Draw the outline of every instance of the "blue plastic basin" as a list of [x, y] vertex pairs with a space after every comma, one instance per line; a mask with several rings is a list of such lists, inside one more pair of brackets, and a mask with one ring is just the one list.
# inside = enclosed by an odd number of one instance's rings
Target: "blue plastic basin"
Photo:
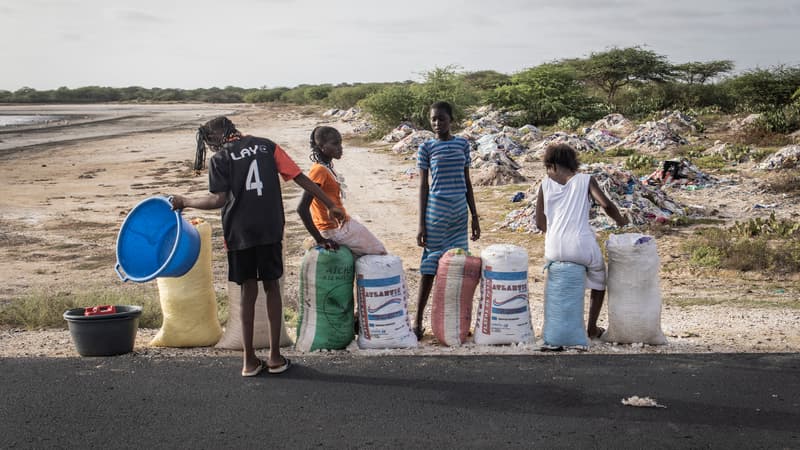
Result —
[[158, 277], [179, 277], [188, 272], [196, 262], [200, 249], [200, 237], [196, 228], [182, 217], [179, 211], [173, 211], [171, 203], [166, 197], [151, 197], [141, 202], [131, 210], [122, 225], [117, 238], [117, 262], [114, 268], [122, 281], [146, 282]]

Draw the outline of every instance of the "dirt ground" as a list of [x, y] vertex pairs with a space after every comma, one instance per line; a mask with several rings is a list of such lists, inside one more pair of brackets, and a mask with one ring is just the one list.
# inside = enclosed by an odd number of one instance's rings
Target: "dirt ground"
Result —
[[[205, 193], [208, 175], [195, 176], [191, 168], [195, 150], [195, 128], [216, 114], [229, 114], [242, 132], [270, 138], [282, 145], [304, 170], [309, 169], [308, 136], [314, 126], [327, 121], [345, 134], [344, 158], [336, 166], [343, 175], [348, 189], [345, 207], [383, 240], [389, 252], [402, 258], [411, 295], [408, 303], [412, 315], [415, 310], [420, 249], [415, 246], [418, 179], [407, 171], [416, 163], [407, 156], [392, 154], [386, 146], [353, 136], [351, 124], [324, 118], [316, 109], [243, 105], [197, 105], [48, 107], [40, 112], [67, 116], [43, 129], [29, 127], [20, 131], [0, 130], [0, 185], [5, 193], [0, 200], [0, 303], [11, 302], [33, 292], [143, 289], [139, 283], [122, 283], [114, 271], [117, 232], [130, 209], [152, 195]], [[661, 264], [662, 328], [668, 339], [667, 346], [615, 345], [593, 340], [590, 353], [797, 352], [800, 348], [800, 279], [776, 274], [702, 270], [691, 267], [679, 244], [692, 232], [691, 228], [656, 236]], [[542, 235], [514, 233], [498, 228], [506, 213], [514, 208], [509, 199], [515, 191], [525, 191], [544, 174], [539, 163], [522, 163], [529, 182], [521, 185], [475, 188], [484, 236], [470, 248], [476, 254], [493, 243], [513, 243], [527, 248], [530, 257], [529, 278], [531, 312], [536, 336], [541, 340], [543, 287]], [[778, 217], [798, 220], [800, 208], [793, 199], [763, 192], [761, 176], [744, 164], [725, 176], [733, 182], [713, 188], [670, 193], [680, 202], [705, 208], [711, 216], [729, 223], [775, 212]], [[0, 329], [0, 357], [77, 355], [67, 330], [38, 330]], [[284, 304], [291, 309], [297, 302], [298, 271], [307, 234], [294, 210], [300, 190], [291, 182], [283, 188], [286, 215], [286, 286]], [[470, 345], [454, 348], [439, 346], [428, 335], [418, 349], [388, 351], [394, 354], [471, 354], [490, 353], [541, 354], [537, 344], [493, 347]], [[186, 210], [185, 216], [207, 219], [215, 230], [213, 268], [217, 290], [225, 290], [227, 276], [217, 211]], [[157, 330], [139, 329], [135, 351], [140, 355], [178, 357], [226, 353], [212, 348], [182, 349], [149, 348], [147, 344]], [[3, 107], [0, 114], [30, 114], [39, 107]], [[375, 356], [388, 352], [359, 350], [353, 344], [347, 351]], [[608, 326], [605, 307], [599, 324]], [[765, 209], [754, 205], [774, 205]]]

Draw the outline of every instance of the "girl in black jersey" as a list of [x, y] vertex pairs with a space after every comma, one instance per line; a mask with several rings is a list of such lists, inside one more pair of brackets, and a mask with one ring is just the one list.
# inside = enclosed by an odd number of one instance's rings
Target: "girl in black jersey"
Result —
[[[229, 268], [229, 280], [241, 285], [241, 318], [244, 350], [242, 376], [254, 376], [265, 370], [273, 374], [282, 373], [289, 368], [291, 362], [280, 354], [280, 336], [283, 310], [278, 281], [283, 273], [282, 246], [283, 230], [285, 222], [279, 176], [286, 181], [292, 180], [323, 203], [333, 219], [341, 221], [345, 219], [344, 211], [333, 203], [316, 184], [311, 181], [279, 146], [270, 140], [241, 134], [227, 117], [217, 117], [200, 127], [197, 134], [198, 150], [195, 168], [203, 168], [206, 144], [215, 152], [211, 158], [209, 170], [209, 194], [199, 198], [188, 198], [178, 195], [172, 197], [173, 209], [193, 208], [202, 209], [222, 208], [222, 223]], [[270, 352], [266, 362], [257, 358], [253, 346], [254, 313], [259, 280], [263, 282], [267, 300], [267, 313], [270, 326]]]

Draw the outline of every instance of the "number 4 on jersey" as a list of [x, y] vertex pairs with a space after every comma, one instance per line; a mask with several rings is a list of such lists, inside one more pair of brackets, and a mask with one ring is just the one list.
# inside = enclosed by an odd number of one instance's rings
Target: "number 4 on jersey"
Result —
[[260, 196], [262, 195], [263, 184], [260, 179], [258, 167], [257, 160], [253, 160], [250, 164], [246, 180], [246, 190], [257, 190], [257, 195]]

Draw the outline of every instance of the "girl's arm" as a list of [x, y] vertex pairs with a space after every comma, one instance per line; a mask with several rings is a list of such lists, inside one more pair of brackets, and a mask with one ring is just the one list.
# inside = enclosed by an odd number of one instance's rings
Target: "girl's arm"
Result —
[[207, 196], [199, 198], [189, 198], [178, 195], [171, 196], [172, 210], [181, 210], [185, 208], [192, 208], [205, 210], [216, 209], [220, 208], [224, 205], [227, 198], [227, 192], [217, 193], [213, 193], [209, 192]]
[[421, 247], [425, 247], [427, 239], [427, 234], [425, 218], [427, 208], [429, 189], [428, 170], [424, 169], [419, 169], [420, 186], [419, 189], [419, 216], [417, 240], [417, 245]]
[[310, 207], [314, 198], [312, 194], [307, 191], [304, 191], [299, 204], [298, 203], [297, 211], [305, 227], [309, 233], [314, 239], [317, 244], [324, 246], [324, 248], [331, 250], [337, 250], [339, 246], [335, 241], [323, 238], [313, 221], [310, 211]]
[[344, 211], [340, 208], [335, 206], [328, 196], [321, 190], [321, 188], [304, 174], [300, 172], [293, 180], [306, 191], [322, 202], [328, 209], [330, 217], [332, 218], [341, 224], [346, 218]]
[[594, 177], [590, 177], [589, 192], [594, 201], [602, 207], [606, 214], [614, 220], [618, 226], [623, 226], [628, 224], [629, 222], [628, 218], [621, 215], [616, 205], [608, 199], [599, 186]]
[[479, 222], [479, 216], [476, 208], [473, 190], [469, 173], [469, 167], [465, 167], [464, 172], [466, 187], [466, 198], [469, 209], [471, 213], [471, 221], [472, 233], [471, 240], [475, 241], [479, 239], [481, 232]]
[[546, 217], [544, 213], [544, 203], [543, 192], [541, 184], [540, 184], [537, 196], [537, 200], [535, 210], [535, 222], [538, 229], [545, 233], [546, 233], [547, 229], [547, 222]]

